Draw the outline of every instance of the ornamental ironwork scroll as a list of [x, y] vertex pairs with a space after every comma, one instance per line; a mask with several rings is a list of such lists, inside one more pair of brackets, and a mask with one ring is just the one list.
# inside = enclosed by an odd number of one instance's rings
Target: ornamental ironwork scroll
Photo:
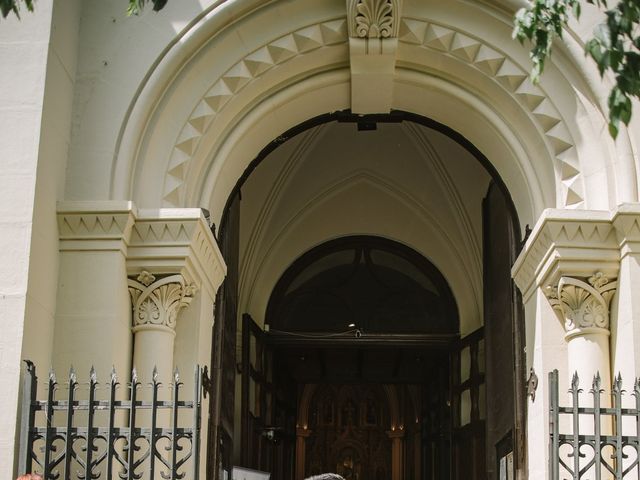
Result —
[[[622, 379], [619, 374], [614, 381], [610, 393], [605, 393], [599, 374], [594, 377], [587, 393], [580, 388], [578, 375], [574, 374], [569, 391], [571, 402], [571, 406], [560, 406], [559, 401], [558, 370], [549, 373], [550, 427], [549, 462], [550, 480], [557, 480], [569, 478], [576, 480], [613, 478], [617, 479], [636, 478], [640, 475], [640, 379], [636, 379], [630, 395], [634, 397], [633, 408], [623, 408], [623, 399], [626, 393], [622, 388]], [[607, 396], [611, 395], [612, 407], [602, 406], [609, 404]]]
[[[96, 480], [100, 479], [143, 480], [178, 480], [186, 478], [199, 480], [201, 401], [201, 380], [203, 373], [198, 365], [195, 369], [193, 381], [193, 396], [191, 400], [181, 400], [183, 386], [178, 371], [174, 372], [172, 381], [166, 388], [160, 383], [155, 368], [149, 384], [140, 383], [135, 368], [131, 374], [131, 382], [121, 385], [114, 370], [105, 384], [99, 383], [95, 370], [91, 367], [88, 382], [81, 383], [72, 367], [65, 385], [60, 383], [53, 372], [48, 375], [46, 400], [38, 400], [36, 396], [38, 382], [34, 365], [29, 361], [24, 375], [19, 473], [37, 473], [47, 480]], [[165, 392], [167, 400], [160, 400]]]

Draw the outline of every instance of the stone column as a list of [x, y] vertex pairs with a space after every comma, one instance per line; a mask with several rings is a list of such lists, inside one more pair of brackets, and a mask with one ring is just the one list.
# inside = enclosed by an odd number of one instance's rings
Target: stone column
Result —
[[295, 476], [296, 480], [303, 480], [305, 477], [305, 468], [306, 460], [305, 456], [306, 450], [306, 439], [310, 436], [312, 432], [305, 426], [303, 427], [298, 427], [296, 433], [296, 469]]
[[[213, 300], [226, 272], [224, 261], [211, 232], [199, 209], [161, 209], [150, 211], [140, 210], [133, 228], [127, 254], [128, 285], [133, 307], [132, 330], [135, 337], [133, 363], [141, 375], [148, 375], [156, 363], [161, 376], [170, 375], [174, 365], [183, 370], [192, 368], [196, 364], [206, 365], [210, 359], [210, 339], [212, 324]], [[185, 382], [191, 375], [189, 370], [182, 372]], [[184, 309], [193, 301], [196, 309]]]
[[391, 480], [403, 480], [404, 476], [403, 475], [403, 447], [404, 429], [401, 427], [387, 432], [388, 437], [391, 439], [392, 447], [392, 471]]
[[527, 409], [528, 479], [535, 480], [549, 478], [548, 448], [540, 448], [548, 443], [549, 431], [548, 373], [555, 368], [559, 370], [561, 379], [560, 392], [561, 402], [566, 405], [568, 401], [567, 393], [574, 370], [578, 370], [584, 391], [589, 391], [593, 374], [599, 370], [609, 376], [610, 369], [608, 328], [610, 321], [609, 308], [620, 266], [620, 253], [609, 211], [571, 211], [550, 209], [543, 212], [512, 269], [512, 275], [522, 294], [525, 308], [527, 371], [533, 368], [539, 380], [534, 400], [529, 396]]
[[[128, 245], [126, 263], [129, 290], [133, 304], [132, 322], [129, 326], [134, 335], [133, 362], [141, 379], [149, 379], [154, 366], [157, 366], [159, 380], [167, 387], [173, 368], [179, 368], [184, 395], [191, 395], [194, 377], [193, 370], [196, 365], [210, 366], [213, 319], [213, 304], [217, 290], [226, 273], [226, 266], [210, 228], [200, 208], [164, 208], [149, 210], [139, 209]], [[205, 413], [208, 409], [211, 396], [202, 399], [201, 439], [208, 439], [208, 424]], [[205, 471], [206, 456], [200, 455], [201, 472]], [[186, 416], [179, 421], [191, 421]]]
[[587, 278], [561, 277], [557, 287], [547, 287], [546, 293], [552, 306], [560, 313], [566, 332], [565, 336], [568, 346], [568, 371], [571, 376], [577, 373], [581, 386], [586, 389], [590, 386], [594, 375], [599, 374], [603, 385], [607, 390], [611, 385], [611, 370], [609, 340], [610, 334], [610, 304], [618, 283], [611, 280], [600, 271]]
[[155, 276], [145, 270], [135, 279], [128, 279], [128, 285], [133, 308], [132, 321], [132, 332], [134, 336], [133, 365], [138, 371], [142, 380], [150, 380], [149, 376], [156, 367], [161, 382], [168, 384], [173, 371], [175, 329], [179, 312], [189, 305], [197, 289], [195, 285], [187, 283], [181, 274], [167, 276], [156, 280]]

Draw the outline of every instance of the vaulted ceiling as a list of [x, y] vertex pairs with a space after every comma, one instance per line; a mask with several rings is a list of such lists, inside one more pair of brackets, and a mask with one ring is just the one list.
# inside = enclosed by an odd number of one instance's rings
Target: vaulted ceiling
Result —
[[478, 160], [460, 145], [442, 133], [418, 124], [406, 121], [401, 123], [378, 123], [375, 130], [362, 131], [353, 123], [332, 122], [314, 127], [289, 140], [269, 154], [252, 173], [242, 188], [240, 256], [240, 311], [249, 313], [261, 324], [269, 297], [279, 277], [294, 260], [313, 247], [333, 238], [349, 235], [378, 235], [406, 244], [426, 257], [441, 271], [451, 288], [458, 304], [461, 334], [468, 333], [482, 324], [482, 200], [486, 194], [491, 177]]

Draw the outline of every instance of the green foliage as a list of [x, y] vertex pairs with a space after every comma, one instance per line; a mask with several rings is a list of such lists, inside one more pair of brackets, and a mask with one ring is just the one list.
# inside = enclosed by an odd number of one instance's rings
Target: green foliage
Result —
[[[34, 0], [0, 0], [0, 13], [4, 19], [11, 13], [14, 13], [19, 19], [20, 17], [19, 13], [21, 4], [24, 4], [28, 11], [34, 11]], [[128, 0], [129, 4], [127, 10], [127, 15], [140, 15], [146, 3], [152, 3], [154, 11], [160, 11], [167, 4], [168, 0]]]
[[615, 6], [610, 8], [606, 0], [532, 0], [528, 7], [520, 10], [516, 15], [514, 35], [522, 44], [528, 39], [532, 44], [530, 55], [533, 63], [532, 80], [537, 83], [545, 67], [545, 62], [551, 53], [553, 41], [556, 37], [562, 37], [563, 31], [571, 17], [579, 19], [583, 2], [601, 7], [604, 12], [604, 21], [596, 27], [593, 37], [585, 44], [585, 53], [595, 61], [601, 76], [608, 72], [612, 74], [615, 82], [608, 99], [609, 113], [609, 132], [613, 138], [617, 137], [621, 122], [628, 126], [632, 112], [632, 98], [640, 98], [640, 0], [619, 0]]
[[129, 0], [129, 5], [127, 9], [127, 15], [139, 15], [143, 9], [146, 3], [152, 2], [154, 11], [160, 11], [166, 4], [168, 0]]
[[24, 4], [28, 11], [33, 11], [33, 0], [0, 0], [0, 13], [4, 19], [12, 12], [20, 19], [19, 13], [21, 4]]

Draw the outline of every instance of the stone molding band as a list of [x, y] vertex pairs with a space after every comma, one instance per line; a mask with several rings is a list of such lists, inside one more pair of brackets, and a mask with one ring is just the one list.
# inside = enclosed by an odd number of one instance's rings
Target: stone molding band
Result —
[[196, 292], [201, 291], [212, 300], [226, 273], [226, 266], [213, 234], [201, 208], [165, 208], [150, 210], [139, 209], [130, 201], [80, 201], [76, 202], [59, 202], [58, 207], [58, 223], [60, 235], [59, 251], [68, 255], [86, 252], [97, 255], [108, 252], [119, 252], [123, 255], [114, 257], [121, 261], [126, 272], [121, 279], [128, 289], [132, 308], [132, 333], [156, 331], [175, 336], [175, 329], [179, 312], [190, 304]]
[[124, 257], [128, 276], [137, 276], [143, 269], [156, 277], [181, 274], [187, 284], [193, 284], [213, 297], [226, 274], [226, 265], [201, 208], [165, 208], [149, 210], [139, 209], [131, 202], [119, 201], [81, 202], [59, 202], [58, 207], [58, 223], [60, 234], [59, 251], [64, 252], [91, 252], [120, 251]]
[[[636, 204], [621, 204], [614, 212], [590, 210], [578, 210], [572, 211], [548, 209], [542, 213], [514, 265], [511, 272], [515, 282], [522, 293], [525, 302], [540, 288], [548, 296], [555, 289], [557, 299], [562, 300], [564, 294], [566, 306], [580, 301], [585, 314], [590, 313], [595, 309], [601, 312], [610, 302], [616, 287], [614, 280], [618, 277], [621, 260], [627, 255], [640, 255], [640, 206]], [[608, 328], [608, 315], [605, 327], [596, 326], [593, 328]], [[590, 277], [599, 271], [597, 278]]]

